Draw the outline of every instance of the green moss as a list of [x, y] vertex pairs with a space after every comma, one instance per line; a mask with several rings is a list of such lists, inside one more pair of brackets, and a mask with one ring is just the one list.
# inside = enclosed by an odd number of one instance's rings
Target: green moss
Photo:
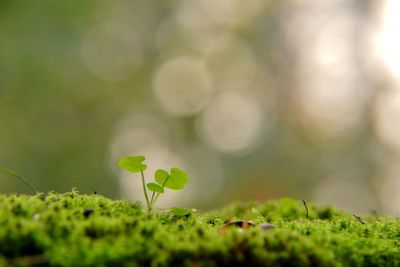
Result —
[[[32, 196], [22, 195], [0, 195], [0, 266], [210, 266], [400, 266], [400, 224], [398, 220], [390, 217], [362, 217], [364, 225], [350, 214], [332, 207], [318, 207], [309, 203], [309, 219], [306, 219], [306, 212], [301, 201], [286, 199], [261, 204], [253, 203], [236, 203], [222, 210], [208, 213], [196, 213], [180, 218], [169, 213], [151, 214], [144, 211], [139, 203], [111, 200], [99, 195], [81, 195], [77, 190], [63, 194], [51, 193]], [[245, 229], [223, 226], [226, 221], [238, 219], [250, 219], [258, 224], [268, 222], [275, 224], [275, 229], [264, 230], [258, 226]]]

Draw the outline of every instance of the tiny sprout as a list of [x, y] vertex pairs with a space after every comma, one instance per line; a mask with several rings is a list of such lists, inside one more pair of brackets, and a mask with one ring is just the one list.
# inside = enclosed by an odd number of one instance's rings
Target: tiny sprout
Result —
[[[189, 180], [188, 174], [176, 167], [172, 168], [169, 173], [165, 170], [160, 169], [155, 172], [154, 176], [155, 182], [151, 182], [146, 184], [144, 173], [147, 167], [143, 162], [146, 158], [143, 156], [126, 156], [121, 158], [119, 162], [119, 166], [123, 169], [127, 170], [133, 173], [141, 173], [142, 185], [148, 211], [152, 210], [160, 195], [165, 192], [165, 188], [176, 190], [183, 189]], [[190, 210], [174, 208], [170, 210], [174, 214], [178, 216], [184, 216], [190, 213]], [[147, 189], [152, 192], [150, 198]]]

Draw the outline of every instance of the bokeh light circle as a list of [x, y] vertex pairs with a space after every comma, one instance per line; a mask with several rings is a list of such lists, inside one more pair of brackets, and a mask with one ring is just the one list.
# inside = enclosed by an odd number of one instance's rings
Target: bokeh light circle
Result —
[[400, 33], [400, 18], [399, 14], [400, 6], [400, 1], [394, 0], [387, 0], [383, 11], [382, 18], [382, 29], [377, 39], [377, 51], [382, 60], [389, 71], [392, 75], [395, 80], [400, 81]]
[[154, 76], [153, 85], [154, 93], [155, 97], [159, 102], [162, 108], [172, 115], [177, 116], [188, 116], [193, 115], [202, 110], [211, 98], [213, 91], [213, 85], [207, 66], [203, 61], [196, 58], [181, 56], [170, 60], [161, 65]]
[[81, 48], [82, 57], [87, 66], [98, 78], [113, 82], [126, 80], [134, 73], [141, 64], [143, 59], [143, 51], [140, 38], [130, 26], [125, 24], [113, 22], [105, 22], [96, 26], [87, 33], [83, 40]]
[[243, 153], [251, 151], [258, 142], [263, 129], [264, 113], [257, 99], [248, 92], [226, 91], [217, 96], [207, 107], [198, 119], [198, 130], [203, 140], [211, 146], [219, 151], [227, 153]]

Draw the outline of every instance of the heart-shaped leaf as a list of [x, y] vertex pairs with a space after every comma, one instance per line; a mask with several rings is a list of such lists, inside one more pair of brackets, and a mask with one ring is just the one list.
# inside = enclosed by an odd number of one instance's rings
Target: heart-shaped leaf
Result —
[[148, 189], [153, 192], [164, 193], [164, 188], [158, 184], [154, 183], [148, 183], [147, 186]]
[[178, 168], [172, 168], [170, 174], [166, 183], [165, 182], [165, 187], [172, 189], [177, 190], [183, 189], [188, 181], [189, 181], [189, 177], [188, 174]]
[[121, 158], [119, 162], [119, 166], [124, 169], [128, 170], [134, 173], [146, 170], [147, 166], [146, 165], [142, 163], [145, 159], [145, 157], [143, 156], [128, 156]]
[[190, 209], [182, 208], [178, 208], [174, 207], [170, 209], [170, 212], [175, 215], [181, 217], [188, 215], [191, 213]]
[[154, 175], [155, 180], [158, 184], [163, 185], [164, 185], [165, 181], [168, 179], [169, 175], [167, 171], [160, 169], [156, 171]]

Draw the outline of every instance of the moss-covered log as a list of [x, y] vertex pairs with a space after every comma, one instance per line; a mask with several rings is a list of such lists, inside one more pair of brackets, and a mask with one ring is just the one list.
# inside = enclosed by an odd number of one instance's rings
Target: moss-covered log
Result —
[[[318, 207], [309, 203], [309, 219], [306, 218], [306, 210], [301, 201], [289, 199], [263, 203], [234, 204], [222, 210], [206, 213], [193, 211], [190, 215], [178, 217], [167, 212], [151, 213], [144, 211], [139, 203], [117, 200], [111, 200], [99, 195], [83, 195], [76, 191], [61, 194], [57, 193], [39, 194], [33, 196], [23, 195], [0, 195], [0, 266], [196, 266], [400, 266], [400, 223], [396, 218], [369, 216], [357, 218], [352, 214], [330, 207]], [[255, 224], [245, 221], [241, 223], [226, 225], [229, 221], [233, 222], [239, 220], [251, 220]], [[275, 227], [259, 227], [264, 223], [271, 223]]]

